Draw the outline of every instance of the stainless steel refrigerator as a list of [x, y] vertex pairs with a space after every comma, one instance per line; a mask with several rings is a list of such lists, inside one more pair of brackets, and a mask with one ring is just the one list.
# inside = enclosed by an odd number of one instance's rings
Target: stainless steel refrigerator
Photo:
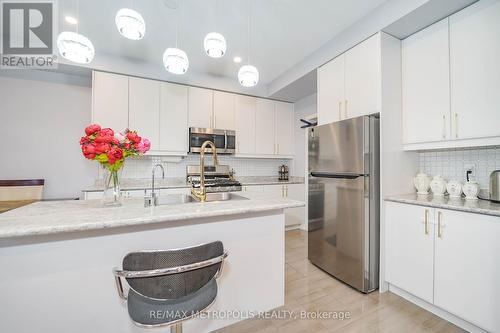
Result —
[[365, 293], [378, 289], [379, 275], [379, 207], [380, 203], [379, 184], [379, 115], [371, 115], [345, 120], [330, 124], [309, 128], [308, 153], [309, 186], [308, 231], [308, 258], [312, 263], [340, 280]]

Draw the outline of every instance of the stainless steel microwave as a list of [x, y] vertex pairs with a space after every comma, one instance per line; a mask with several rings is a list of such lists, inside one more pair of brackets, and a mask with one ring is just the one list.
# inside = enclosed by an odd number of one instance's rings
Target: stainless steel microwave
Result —
[[[233, 130], [224, 130], [208, 128], [199, 128], [191, 127], [189, 130], [189, 153], [200, 153], [200, 149], [203, 143], [208, 140], [214, 143], [217, 149], [217, 154], [234, 154], [236, 149], [236, 132]], [[211, 148], [207, 148], [206, 152], [210, 152], [213, 150]]]

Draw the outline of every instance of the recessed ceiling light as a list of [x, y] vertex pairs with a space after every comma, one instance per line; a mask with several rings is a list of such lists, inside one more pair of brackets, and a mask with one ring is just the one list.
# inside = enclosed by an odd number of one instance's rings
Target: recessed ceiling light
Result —
[[233, 61], [236, 63], [241, 63], [242, 59], [241, 57], [237, 56], [233, 58]]
[[79, 22], [78, 21], [77, 19], [73, 17], [68, 15], [69, 16], [65, 16], [65, 21], [70, 24], [75, 25]]

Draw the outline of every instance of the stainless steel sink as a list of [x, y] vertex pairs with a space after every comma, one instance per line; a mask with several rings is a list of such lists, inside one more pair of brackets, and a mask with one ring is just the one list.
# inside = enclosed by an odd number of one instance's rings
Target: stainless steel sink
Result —
[[[208, 192], [210, 193], [206, 193], [206, 202], [226, 201], [231, 200], [247, 200], [247, 198], [234, 194], [230, 192]], [[195, 197], [191, 197], [196, 201], [199, 201], [199, 199]]]
[[184, 204], [192, 202], [194, 202], [194, 198], [190, 195], [184, 194], [169, 194], [171, 195], [158, 196], [157, 199], [156, 204], [159, 205], [169, 205]]
[[[156, 205], [160, 206], [163, 205], [174, 205], [191, 203], [195, 202], [199, 202], [199, 200], [191, 195], [185, 194], [171, 194], [157, 197]], [[216, 192], [212, 193], [207, 193], [206, 202], [212, 202], [234, 200], [247, 200], [247, 198], [228, 192]]]

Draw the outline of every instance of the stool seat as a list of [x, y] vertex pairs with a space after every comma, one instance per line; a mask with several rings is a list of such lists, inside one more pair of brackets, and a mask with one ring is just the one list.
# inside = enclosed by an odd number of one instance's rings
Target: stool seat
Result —
[[186, 296], [175, 299], [162, 300], [150, 298], [137, 293], [133, 289], [129, 289], [128, 298], [128, 310], [130, 318], [139, 326], [150, 326], [167, 325], [175, 321], [183, 320], [196, 314], [207, 308], [215, 299], [217, 295], [217, 284], [214, 277], [208, 283], [196, 291]]

